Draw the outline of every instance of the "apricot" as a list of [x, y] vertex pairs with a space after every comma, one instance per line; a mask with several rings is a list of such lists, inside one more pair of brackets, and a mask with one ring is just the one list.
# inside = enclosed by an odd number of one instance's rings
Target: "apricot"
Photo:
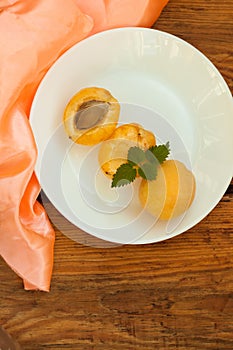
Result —
[[65, 108], [63, 116], [63, 121], [65, 130], [69, 137], [76, 143], [86, 145], [94, 145], [109, 138], [117, 126], [120, 112], [120, 105], [116, 98], [113, 97], [109, 91], [103, 88], [95, 87], [89, 87], [81, 90], [72, 97]]
[[116, 128], [110, 138], [101, 145], [98, 156], [100, 166], [103, 171], [108, 177], [112, 178], [116, 172], [119, 166], [127, 161], [128, 151], [130, 147], [137, 146], [145, 150], [156, 144], [156, 140], [154, 135], [152, 132], [145, 129], [140, 125], [135, 123], [129, 124], [124, 124]]
[[168, 220], [184, 213], [190, 206], [193, 201], [195, 193], [195, 179], [193, 173], [189, 170], [186, 167], [183, 163], [177, 160], [167, 160], [159, 166], [157, 176], [155, 180], [151, 181], [142, 180], [139, 190], [139, 198], [142, 205], [146, 210], [154, 216], [162, 220]]

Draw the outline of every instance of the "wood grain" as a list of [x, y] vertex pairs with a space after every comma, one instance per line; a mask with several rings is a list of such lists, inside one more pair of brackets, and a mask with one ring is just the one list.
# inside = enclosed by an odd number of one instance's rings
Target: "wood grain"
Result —
[[[67, 234], [77, 239], [78, 243], [66, 237], [55, 226], [56, 236], [53, 279], [50, 293], [23, 291], [21, 280], [10, 269], [3, 260], [0, 260], [0, 323], [21, 345], [23, 350], [61, 349], [92, 350], [121, 350], [173, 349], [186, 350], [233, 350], [233, 184], [232, 182], [222, 199], [212, 212], [199, 224], [187, 232], [170, 240], [156, 244], [133, 246], [128, 245], [122, 246], [107, 245], [75, 228], [62, 217], [43, 196], [44, 201], [52, 221]], [[153, 27], [174, 34], [188, 41], [204, 53], [218, 68], [233, 92], [233, 9], [232, 0], [171, 0]]]

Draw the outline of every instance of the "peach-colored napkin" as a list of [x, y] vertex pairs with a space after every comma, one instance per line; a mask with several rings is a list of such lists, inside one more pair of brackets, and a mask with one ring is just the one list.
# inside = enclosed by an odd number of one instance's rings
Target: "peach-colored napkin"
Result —
[[13, 270], [23, 279], [25, 289], [37, 289], [45, 291], [49, 291], [53, 264], [54, 231], [43, 208], [36, 200], [40, 190], [40, 186], [33, 172], [37, 154], [35, 143], [28, 120], [29, 113], [32, 100], [39, 83], [48, 69], [61, 54], [75, 43], [94, 33], [111, 28], [125, 26], [151, 26], [169, 0], [137, 0], [137, 7], [134, 0], [39, 0], [35, 1], [15, 0], [0, 0], [0, 145], [0, 254]]

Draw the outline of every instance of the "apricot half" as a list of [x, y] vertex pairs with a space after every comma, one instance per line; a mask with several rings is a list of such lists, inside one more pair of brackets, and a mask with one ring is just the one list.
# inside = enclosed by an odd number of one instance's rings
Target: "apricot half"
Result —
[[113, 133], [110, 138], [103, 143], [100, 148], [98, 158], [99, 156], [99, 163], [103, 171], [108, 177], [112, 178], [119, 166], [127, 161], [128, 151], [130, 147], [137, 146], [143, 149], [147, 149], [156, 144], [156, 140], [154, 135], [151, 131], [145, 130], [141, 125], [134, 123], [129, 124], [124, 124], [115, 129]]
[[119, 118], [120, 110], [120, 105], [116, 98], [113, 97], [109, 91], [103, 88], [95, 87], [89, 87], [81, 90], [71, 98], [66, 107], [63, 116], [63, 121], [65, 130], [69, 137], [76, 143], [86, 145], [94, 145], [109, 138], [115, 129]]
[[190, 206], [194, 198], [195, 192], [195, 179], [193, 173], [187, 169], [182, 162], [175, 160], [167, 160], [159, 166], [157, 176], [155, 180], [151, 181], [142, 180], [139, 190], [139, 198], [142, 205], [146, 210], [154, 216], [163, 220], [168, 220], [184, 213]]

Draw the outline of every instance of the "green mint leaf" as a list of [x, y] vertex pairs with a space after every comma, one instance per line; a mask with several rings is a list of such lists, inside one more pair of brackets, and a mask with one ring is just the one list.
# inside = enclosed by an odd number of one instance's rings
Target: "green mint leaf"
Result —
[[[154, 146], [150, 147], [148, 151], [146, 151], [146, 158], [151, 162], [156, 162], [156, 158], [160, 164], [164, 162], [167, 158], [170, 153], [170, 146], [168, 141], [167, 143], [162, 145], [156, 146]], [[154, 156], [154, 161], [153, 159]]]
[[111, 187], [118, 187], [126, 185], [134, 181], [136, 177], [137, 172], [135, 168], [130, 164], [128, 163], [124, 163], [126, 164], [122, 164], [117, 170], [113, 177]]
[[153, 163], [157, 164], [155, 163], [159, 164], [159, 163], [156, 157], [153, 153], [153, 151], [154, 147], [158, 148], [156, 147], [158, 146], [152, 146], [151, 148], [145, 151], [145, 154], [147, 162]]
[[156, 179], [157, 173], [157, 164], [154, 162], [148, 162], [146, 163], [145, 163], [138, 168], [138, 174], [144, 179], [148, 180], [152, 180]]
[[129, 163], [133, 165], [138, 165], [146, 160], [145, 152], [140, 148], [136, 146], [132, 147], [131, 147], [128, 152], [128, 158], [127, 158]]

